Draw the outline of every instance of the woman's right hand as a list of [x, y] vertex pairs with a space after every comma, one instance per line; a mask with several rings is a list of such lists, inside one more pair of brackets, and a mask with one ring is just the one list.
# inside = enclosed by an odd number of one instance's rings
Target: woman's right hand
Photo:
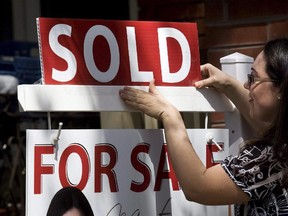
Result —
[[155, 79], [151, 80], [149, 86], [149, 90], [148, 92], [138, 89], [131, 87], [125, 87], [122, 89], [120, 89], [119, 93], [120, 97], [124, 102], [137, 110], [141, 111], [149, 116], [157, 119], [163, 121], [163, 118], [170, 115], [170, 114], [175, 112], [176, 113], [178, 112], [174, 106], [160, 94], [159, 90], [156, 88], [155, 83]]
[[216, 67], [211, 64], [207, 63], [208, 64], [201, 65], [200, 69], [201, 73], [203, 79], [195, 83], [195, 86], [196, 88], [213, 87], [218, 91], [220, 92], [224, 92], [226, 90], [225, 89], [229, 83], [229, 79], [231, 79], [232, 78], [220, 70]]

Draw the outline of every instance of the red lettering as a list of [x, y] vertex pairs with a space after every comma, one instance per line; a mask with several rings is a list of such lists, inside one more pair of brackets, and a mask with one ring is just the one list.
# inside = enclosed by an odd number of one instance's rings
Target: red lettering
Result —
[[[219, 150], [217, 146], [213, 144], [208, 144], [207, 142], [206, 149], [206, 168], [208, 168], [213, 166], [219, 163], [215, 161], [213, 157], [213, 152], [219, 152]], [[219, 143], [219, 145], [222, 149], [224, 145], [223, 143]]]
[[[63, 187], [69, 186], [76, 187], [82, 190], [85, 188], [88, 182], [91, 168], [90, 157], [85, 147], [77, 143], [73, 143], [66, 147], [60, 156], [58, 169], [59, 181]], [[94, 180], [94, 192], [99, 193], [103, 192], [103, 177], [106, 176], [111, 192], [118, 192], [119, 190], [115, 168], [118, 160], [118, 153], [116, 148], [111, 144], [98, 144], [94, 146]], [[152, 171], [145, 160], [145, 155], [149, 156], [150, 146], [148, 143], [142, 142], [144, 143], [138, 143], [132, 150], [130, 159], [131, 164], [136, 171], [143, 175], [143, 180], [141, 181], [131, 180], [130, 190], [134, 192], [142, 192], [148, 189], [151, 182]], [[173, 191], [180, 190], [180, 186], [169, 158], [168, 152], [166, 143], [162, 147], [158, 165], [157, 173], [155, 175], [155, 180], [154, 191], [160, 191], [163, 180], [170, 180]], [[54, 154], [54, 145], [38, 146], [35, 146], [34, 171], [35, 169], [34, 180], [34, 194], [40, 194], [43, 183], [41, 177], [45, 174], [54, 174], [54, 165], [43, 164], [42, 159], [43, 155], [48, 154]], [[75, 164], [69, 161], [69, 158], [73, 153], [79, 156], [82, 170], [81, 170], [79, 182], [72, 182], [71, 178], [69, 178], [68, 164]], [[211, 159], [213, 155], [210, 149], [215, 152], [219, 149], [213, 145], [207, 145], [207, 158]], [[207, 159], [207, 165], [211, 164], [212, 162]]]
[[52, 165], [43, 165], [42, 162], [42, 156], [45, 154], [52, 154], [54, 153], [54, 149], [53, 145], [41, 145], [43, 146], [36, 145], [34, 148], [35, 155], [34, 156], [34, 194], [41, 194], [41, 184], [42, 186], [41, 176], [44, 174], [53, 174], [54, 170], [54, 166]]
[[[167, 144], [163, 144], [161, 154], [159, 163], [158, 168], [154, 190], [156, 191], [160, 191], [162, 179], [170, 179], [172, 183], [172, 186], [173, 190], [180, 190], [179, 184], [175, 174], [175, 172], [169, 159], [169, 157], [167, 151]], [[168, 169], [171, 169], [169, 170], [164, 170], [165, 162], [168, 162]]]
[[135, 192], [141, 192], [145, 191], [148, 187], [150, 183], [151, 175], [151, 171], [149, 167], [149, 166], [139, 159], [138, 155], [141, 153], [148, 153], [150, 148], [150, 145], [146, 143], [140, 143], [134, 148], [131, 154], [131, 162], [133, 167], [139, 172], [143, 175], [144, 179], [142, 183], [141, 182], [137, 182], [133, 180], [132, 181], [130, 189]]
[[[100, 192], [102, 192], [102, 181], [101, 177], [103, 174], [107, 175], [109, 181], [110, 187], [111, 192], [115, 192], [119, 191], [117, 181], [116, 174], [114, 170], [112, 169], [114, 168], [117, 161], [117, 151], [113, 145], [109, 144], [101, 144], [103, 145], [99, 145], [95, 146], [95, 177], [94, 175], [95, 181], [95, 193]], [[107, 158], [103, 156], [105, 153], [109, 155], [110, 161], [106, 164], [102, 164], [102, 161]]]
[[[87, 183], [90, 171], [89, 155], [88, 154], [86, 150], [82, 145], [78, 144], [72, 144], [66, 148], [63, 152], [60, 159], [59, 166], [59, 175], [60, 181], [63, 187], [68, 186], [72, 186], [77, 187], [82, 190], [84, 189]], [[66, 169], [67, 167], [67, 161], [69, 157], [72, 153], [76, 153], [80, 157], [82, 166], [82, 173], [80, 181], [77, 185], [72, 183], [69, 179], [68, 173]]]

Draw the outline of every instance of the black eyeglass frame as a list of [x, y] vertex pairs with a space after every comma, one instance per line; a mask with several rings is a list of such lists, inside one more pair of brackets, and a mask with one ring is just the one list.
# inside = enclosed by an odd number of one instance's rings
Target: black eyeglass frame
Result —
[[250, 86], [254, 84], [256, 82], [279, 82], [279, 80], [268, 78], [262, 78], [256, 77], [251, 73], [252, 74], [247, 74], [247, 85]]

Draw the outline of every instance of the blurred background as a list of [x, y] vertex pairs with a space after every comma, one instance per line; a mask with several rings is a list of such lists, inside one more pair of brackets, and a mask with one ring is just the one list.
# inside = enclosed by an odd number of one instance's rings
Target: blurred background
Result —
[[[288, 36], [288, 2], [281, 0], [241, 0], [116, 0], [83, 0], [79, 1], [63, 0], [0, 0], [0, 7], [0, 150], [0, 216], [9, 215], [25, 215], [25, 128], [47, 128], [47, 113], [19, 113], [17, 101], [17, 84], [32, 84], [38, 81], [40, 77], [40, 69], [36, 25], [36, 17], [82, 18], [89, 19], [132, 20], [166, 21], [185, 22], [196, 22], [198, 26], [201, 64], [209, 62], [220, 68], [220, 58], [233, 53], [238, 52], [255, 58], [267, 41], [280, 37]], [[51, 116], [56, 128], [59, 121], [64, 122], [63, 128], [103, 128], [144, 127], [143, 117], [136, 114], [130, 114], [126, 115], [115, 113], [114, 118], [109, 112], [110, 119], [103, 113], [52, 113]], [[182, 113], [187, 127], [202, 127], [204, 115], [200, 113]], [[223, 113], [211, 113], [209, 120], [210, 127], [219, 128], [225, 127]], [[155, 123], [154, 127], [160, 128], [161, 124]]]

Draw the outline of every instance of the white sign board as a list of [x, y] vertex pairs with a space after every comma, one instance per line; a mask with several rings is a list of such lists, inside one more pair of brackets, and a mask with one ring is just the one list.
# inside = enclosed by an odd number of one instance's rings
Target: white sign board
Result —
[[[203, 216], [207, 215], [222, 216], [228, 215], [228, 206], [206, 206], [187, 201], [184, 196], [169, 163], [163, 130], [126, 129], [88, 130], [61, 130], [58, 150], [51, 144], [58, 131], [54, 130], [27, 130], [27, 159], [26, 166], [27, 170], [26, 185], [26, 215], [33, 216], [46, 215], [50, 203], [55, 193], [64, 186], [71, 186], [80, 188], [89, 201], [95, 215], [107, 216], [132, 215], [141, 215], [145, 216], [160, 215], [199, 215]], [[187, 129], [189, 136], [196, 151], [205, 164], [213, 159], [217, 163], [229, 154], [228, 129]], [[207, 134], [211, 134], [216, 142], [221, 144], [224, 151], [220, 152], [213, 144], [207, 144]]]

